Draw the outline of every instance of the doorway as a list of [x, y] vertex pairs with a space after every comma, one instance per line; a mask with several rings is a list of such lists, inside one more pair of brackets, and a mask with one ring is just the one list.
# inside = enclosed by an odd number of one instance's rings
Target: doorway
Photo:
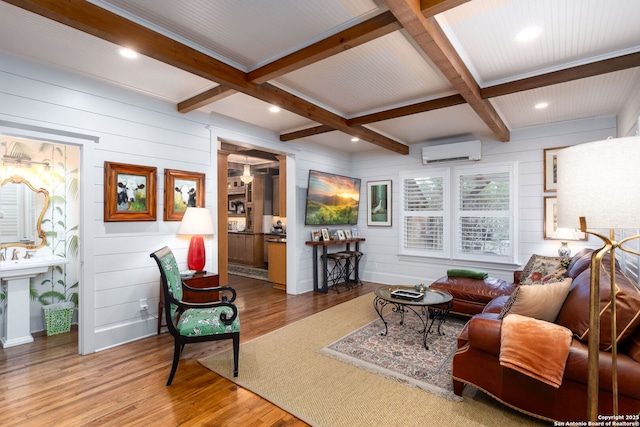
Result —
[[286, 157], [280, 154], [227, 141], [220, 141], [220, 149], [218, 153], [219, 239], [219, 269], [221, 282], [225, 280], [225, 273], [269, 281], [269, 239], [286, 238], [286, 186], [284, 174], [286, 167]]
[[54, 256], [65, 258], [68, 262], [30, 279], [29, 331], [36, 333], [49, 329], [43, 314], [43, 307], [53, 304], [71, 302], [74, 306], [72, 324], [79, 324], [80, 248], [80, 147], [55, 140], [3, 133], [0, 137], [0, 151], [2, 158], [0, 169], [0, 185], [13, 182], [19, 179], [38, 191], [47, 192], [46, 204], [40, 209], [37, 204], [37, 199], [33, 199], [35, 206], [29, 204], [31, 199], [25, 196], [20, 200], [20, 194], [16, 194], [16, 200], [9, 199], [9, 205], [0, 205], [0, 248], [4, 251], [15, 249], [21, 258], [36, 256]]

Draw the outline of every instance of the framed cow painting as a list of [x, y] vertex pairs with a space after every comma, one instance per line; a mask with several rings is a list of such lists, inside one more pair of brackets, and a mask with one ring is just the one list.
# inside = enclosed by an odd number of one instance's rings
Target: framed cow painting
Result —
[[156, 221], [156, 180], [157, 168], [152, 167], [110, 162], [104, 162], [104, 222], [131, 221]]
[[205, 207], [205, 173], [188, 172], [170, 169], [164, 169], [164, 214], [163, 219], [166, 221], [181, 221], [187, 207]]

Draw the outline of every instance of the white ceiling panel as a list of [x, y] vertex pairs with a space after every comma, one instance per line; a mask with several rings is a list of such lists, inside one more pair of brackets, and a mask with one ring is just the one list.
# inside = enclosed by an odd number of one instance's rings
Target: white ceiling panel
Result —
[[[468, 2], [438, 16], [438, 20], [458, 51], [475, 75], [481, 87], [564, 67], [568, 64], [578, 64], [608, 57], [615, 52], [640, 51], [640, 27], [636, 18], [640, 15], [640, 1], [626, 0], [484, 0]], [[539, 27], [542, 31], [540, 37], [526, 44], [515, 41], [516, 34], [527, 27]]]
[[398, 31], [377, 39], [364, 45], [353, 48], [276, 79], [275, 84], [308, 99], [314, 99], [334, 111], [346, 116], [366, 113], [379, 109], [450, 94], [452, 90], [451, 84], [424, 58], [406, 38], [402, 32]]
[[458, 135], [471, 134], [487, 136], [491, 134], [489, 128], [478, 117], [467, 104], [412, 115], [370, 124], [367, 127], [380, 133], [393, 136], [407, 144], [413, 144], [432, 139], [436, 139]]
[[[620, 110], [632, 86], [640, 81], [640, 69], [632, 69], [545, 87], [533, 90], [502, 96], [491, 100], [509, 127], [513, 129], [540, 125], [555, 122], [607, 115]], [[543, 109], [534, 109], [535, 105], [542, 102], [548, 103], [548, 107]]]
[[[462, 82], [443, 56], [437, 59], [444, 71], [439, 71], [409, 34], [421, 33], [413, 26], [410, 31], [400, 30], [351, 47], [346, 41], [342, 52], [269, 81], [281, 90], [299, 96], [302, 100], [289, 99], [282, 106], [292, 105], [300, 115], [285, 111], [275, 114], [268, 111], [269, 104], [260, 100], [278, 93], [271, 88], [231, 81], [230, 85], [255, 96], [238, 93], [203, 106], [199, 111], [225, 115], [280, 134], [328, 122], [344, 132], [334, 131], [286, 143], [291, 145], [318, 144], [348, 153], [379, 148], [367, 142], [350, 143], [349, 119], [406, 107], [412, 112], [405, 116], [364, 124], [367, 129], [402, 144], [417, 144], [429, 140], [464, 135], [493, 140], [504, 138], [491, 132], [484, 120], [466, 104], [425, 112], [421, 101], [447, 102], [438, 99], [457, 94], [450, 81], [455, 81], [465, 97], [475, 97], [474, 83]], [[436, 17], [450, 42], [482, 88], [629, 53], [640, 52], [640, 26], [635, 22], [640, 13], [640, 0], [471, 0]], [[388, 10], [383, 0], [188, 0], [89, 0], [99, 6], [233, 66], [242, 74], [359, 24]], [[177, 104], [214, 87], [218, 84], [147, 57], [129, 61], [119, 56], [114, 44], [0, 1], [0, 50]], [[509, 130], [567, 120], [606, 115], [617, 115], [640, 84], [639, 67], [488, 99]], [[514, 42], [515, 33], [532, 24], [543, 29], [541, 37], [525, 45]], [[100, 15], [103, 11], [86, 2], [72, 2], [57, 10], [82, 9], [76, 17]], [[534, 104], [544, 101], [550, 105], [544, 110], [534, 110]], [[57, 2], [44, 2], [42, 8], [57, 9]], [[137, 32], [131, 31], [122, 37], [136, 41]], [[391, 13], [412, 13], [391, 7]], [[322, 107], [342, 118], [322, 113]], [[109, 26], [108, 15], [100, 23]], [[92, 27], [90, 19], [81, 28]], [[174, 64], [183, 61], [178, 54]], [[111, 29], [127, 31], [125, 26]], [[361, 26], [354, 33], [364, 33]]]
[[134, 60], [126, 59], [119, 54], [119, 46], [28, 12], [0, 1], [0, 16], [7, 18], [0, 21], [0, 51], [28, 58], [90, 77], [172, 102], [177, 102], [218, 85], [217, 84], [158, 61], [140, 55]]
[[125, 16], [151, 28], [158, 29], [195, 47], [245, 71], [249, 71], [337, 32], [381, 12], [380, 2], [369, 0], [327, 0], [319, 1], [279, 0], [275, 2], [260, 0], [192, 0], [186, 1], [164, 0], [97, 0], [93, 2]]
[[299, 115], [284, 110], [274, 113], [269, 111], [270, 104], [241, 93], [237, 93], [200, 109], [209, 112], [213, 112], [281, 133], [296, 129], [309, 127], [318, 124]]

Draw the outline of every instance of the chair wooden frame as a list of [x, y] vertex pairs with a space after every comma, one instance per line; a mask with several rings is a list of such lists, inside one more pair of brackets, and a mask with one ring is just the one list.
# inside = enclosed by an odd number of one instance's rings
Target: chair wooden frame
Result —
[[[221, 296], [221, 301], [215, 301], [199, 303], [192, 303], [176, 299], [170, 291], [167, 276], [162, 264], [161, 259], [169, 254], [173, 255], [169, 248], [165, 246], [149, 255], [154, 258], [160, 270], [162, 286], [165, 302], [164, 307], [168, 330], [174, 338], [174, 353], [171, 371], [166, 386], [171, 384], [177, 368], [182, 351], [187, 343], [203, 342], [208, 341], [233, 339], [234, 369], [234, 377], [238, 376], [238, 369], [240, 334], [239, 332], [224, 333], [207, 335], [185, 336], [180, 333], [175, 324], [186, 310], [191, 309], [225, 307], [232, 310], [232, 316], [227, 318], [224, 312], [220, 317], [220, 321], [227, 325], [232, 324], [238, 316], [238, 309], [233, 303], [236, 298], [236, 291], [228, 286], [221, 286], [206, 288], [193, 288], [181, 281], [183, 289], [195, 292], [219, 292]], [[174, 316], [172, 312], [172, 306], [177, 306], [178, 316]], [[230, 293], [230, 297], [225, 293]]]

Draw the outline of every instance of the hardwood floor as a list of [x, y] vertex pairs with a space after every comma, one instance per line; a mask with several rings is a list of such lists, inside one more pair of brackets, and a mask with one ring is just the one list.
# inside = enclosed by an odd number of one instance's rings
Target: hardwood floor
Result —
[[[230, 342], [199, 343], [186, 346], [172, 385], [165, 386], [172, 360], [173, 340], [167, 332], [86, 356], [77, 355], [77, 333], [75, 329], [70, 333], [48, 337], [42, 333], [34, 343], [0, 350], [0, 426], [84, 426], [88, 425], [223, 426], [306, 426], [303, 422], [258, 396], [242, 388], [201, 366], [196, 360], [230, 346]], [[241, 342], [247, 341], [345, 301], [370, 292], [380, 285], [365, 282], [363, 287], [337, 294], [332, 291], [326, 295], [312, 292], [294, 296], [273, 289], [271, 283], [230, 275], [230, 283], [238, 292], [237, 302], [241, 315]], [[242, 352], [238, 369], [242, 370]]]

